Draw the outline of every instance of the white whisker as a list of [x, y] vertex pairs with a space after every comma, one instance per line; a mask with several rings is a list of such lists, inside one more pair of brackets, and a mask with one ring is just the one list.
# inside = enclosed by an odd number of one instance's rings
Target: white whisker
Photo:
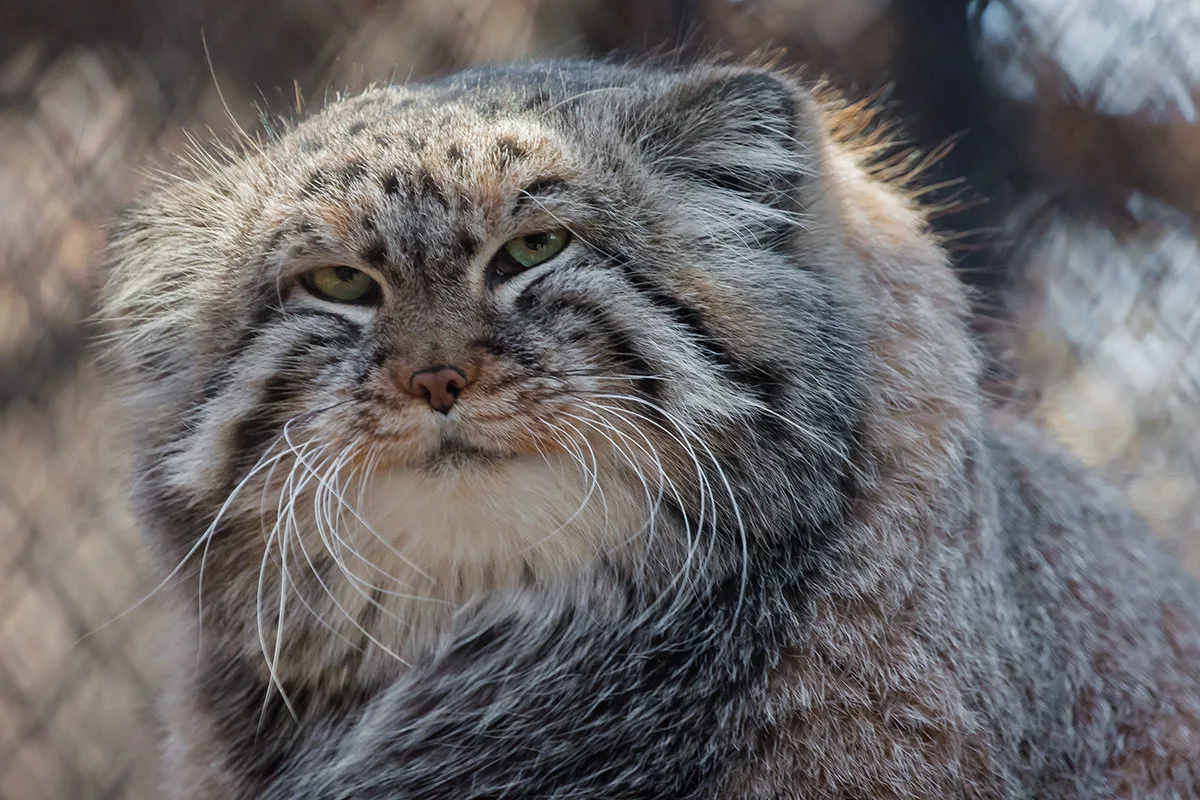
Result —
[[[363, 518], [352, 504], [346, 503], [345, 498], [340, 498], [345, 505], [347, 509], [355, 518], [355, 519], [382, 542], [385, 541], [371, 525], [368, 521]], [[433, 582], [435, 582], [433, 577], [398, 552], [393, 550], [393, 553], [410, 568], [418, 574]], [[290, 444], [290, 434], [288, 425], [285, 425], [283, 434], [286, 441]], [[323, 480], [319, 474], [313, 471], [318, 480], [323, 483]]]
[[[691, 427], [657, 404], [639, 397], [593, 393], [593, 397], [623, 402], [630, 402], [646, 406], [672, 425], [679, 434], [672, 437], [684, 446], [695, 463], [698, 478], [703, 485], [707, 480], [696, 455], [687, 440], [692, 439], [703, 449], [708, 460], [713, 466], [729, 499], [732, 513], [738, 532], [742, 556], [741, 578], [738, 602], [733, 615], [734, 623], [739, 618], [749, 578], [749, 547], [744, 523], [734, 490], [723, 468], [710, 447]], [[671, 435], [662, 425], [644, 415], [626, 410], [651, 425]], [[717, 533], [716, 508], [714, 504], [710, 526], [714, 540]], [[613, 413], [619, 413], [618, 409], [603, 405], [596, 405]], [[710, 541], [710, 550], [715, 545], [715, 541]]]

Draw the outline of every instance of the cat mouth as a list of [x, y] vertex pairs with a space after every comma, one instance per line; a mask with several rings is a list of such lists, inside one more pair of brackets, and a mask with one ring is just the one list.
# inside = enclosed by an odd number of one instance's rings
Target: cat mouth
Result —
[[520, 457], [520, 453], [494, 448], [469, 440], [458, 431], [443, 431], [438, 443], [426, 458], [425, 468], [439, 469], [452, 468], [458, 466], [488, 464], [512, 460]]

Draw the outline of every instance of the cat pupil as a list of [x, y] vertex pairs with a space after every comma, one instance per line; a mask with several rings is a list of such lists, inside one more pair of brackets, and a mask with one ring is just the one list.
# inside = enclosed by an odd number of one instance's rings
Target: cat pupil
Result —
[[354, 280], [357, 270], [350, 267], [343, 266], [339, 266], [334, 268], [336, 279], [341, 282], [349, 282]]
[[528, 249], [535, 252], [545, 247], [548, 239], [548, 234], [544, 233], [540, 233], [525, 237], [525, 244]]

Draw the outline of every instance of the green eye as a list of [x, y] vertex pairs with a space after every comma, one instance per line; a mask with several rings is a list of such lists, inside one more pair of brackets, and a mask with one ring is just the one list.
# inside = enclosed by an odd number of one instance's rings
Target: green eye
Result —
[[336, 302], [358, 304], [370, 304], [378, 301], [379, 291], [378, 284], [367, 274], [354, 268], [345, 266], [322, 267], [307, 273], [304, 277], [305, 282], [314, 293], [323, 298]]
[[511, 262], [507, 274], [514, 274], [522, 269], [527, 269], [549, 261], [563, 250], [570, 240], [570, 233], [564, 229], [531, 234], [510, 240], [503, 245], [503, 252]]

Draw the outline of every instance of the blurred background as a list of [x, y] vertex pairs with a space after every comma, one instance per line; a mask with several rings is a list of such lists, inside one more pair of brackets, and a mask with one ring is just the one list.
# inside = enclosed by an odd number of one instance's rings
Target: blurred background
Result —
[[953, 147], [927, 175], [925, 192], [962, 277], [976, 290], [976, 329], [990, 360], [988, 391], [1042, 421], [1083, 458], [1126, 487], [1132, 500], [1188, 564], [1200, 571], [1200, 253], [1196, 235], [1200, 204], [1200, 2], [1179, 0], [459, 0], [3, 0], [0, 4], [0, 800], [157, 797], [154, 641], [160, 622], [151, 601], [112, 621], [154, 588], [126, 506], [125, 453], [116, 432], [109, 391], [95, 366], [94, 302], [107, 224], [144, 182], [143, 171], [184, 145], [186, 132], [229, 137], [232, 128], [216, 86], [234, 119], [250, 130], [265, 110], [284, 112], [377, 82], [427, 77], [479, 62], [540, 57], [748, 57], [799, 66], [855, 97], [872, 97], [905, 131], [895, 157]]

